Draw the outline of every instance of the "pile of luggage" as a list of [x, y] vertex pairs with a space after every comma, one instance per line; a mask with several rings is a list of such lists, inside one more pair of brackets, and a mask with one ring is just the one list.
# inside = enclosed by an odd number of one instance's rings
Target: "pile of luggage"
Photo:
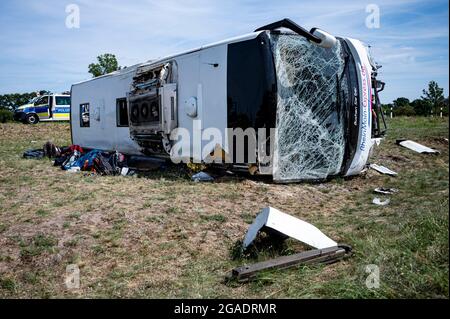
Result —
[[50, 142], [47, 142], [42, 149], [30, 150], [26, 151], [23, 155], [24, 158], [41, 158], [45, 157], [54, 158], [54, 166], [59, 166], [64, 170], [73, 172], [82, 171], [92, 172], [102, 175], [128, 175], [132, 172], [128, 170], [127, 159], [125, 155], [116, 151], [117, 152], [105, 152], [97, 149], [85, 150], [81, 147], [77, 145], [71, 145], [67, 147], [60, 148]]

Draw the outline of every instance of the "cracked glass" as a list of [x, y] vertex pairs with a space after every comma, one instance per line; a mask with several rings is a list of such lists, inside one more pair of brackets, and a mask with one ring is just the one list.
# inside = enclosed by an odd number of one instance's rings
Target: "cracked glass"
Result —
[[278, 92], [273, 167], [273, 176], [275, 181], [319, 180], [340, 173], [345, 150], [344, 119], [339, 94], [348, 90], [348, 81], [344, 74], [346, 53], [339, 39], [333, 48], [329, 49], [320, 47], [311, 43], [301, 36], [292, 34], [271, 34], [272, 48], [276, 70]]

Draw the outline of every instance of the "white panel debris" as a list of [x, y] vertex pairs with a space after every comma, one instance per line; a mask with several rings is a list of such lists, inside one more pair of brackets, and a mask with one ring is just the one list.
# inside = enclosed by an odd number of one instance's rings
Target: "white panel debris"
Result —
[[392, 176], [396, 176], [399, 175], [395, 172], [384, 166], [376, 164], [370, 164], [370, 168], [375, 170], [382, 174], [384, 174]]
[[191, 177], [192, 181], [197, 182], [209, 182], [214, 181], [214, 178], [212, 177], [208, 174], [204, 172], [198, 172]]
[[381, 206], [385, 206], [389, 204], [390, 203], [390, 199], [386, 199], [383, 201], [379, 198], [377, 197], [373, 199], [373, 204]]
[[398, 189], [394, 188], [387, 188], [379, 187], [374, 189], [374, 192], [377, 193], [385, 195], [390, 195], [398, 192]]
[[274, 155], [274, 181], [286, 181], [322, 179], [339, 173], [343, 162], [345, 142], [344, 136], [343, 113], [339, 109], [337, 98], [338, 89], [347, 92], [347, 80], [342, 75], [345, 64], [343, 48], [339, 41], [330, 50], [314, 45], [301, 36], [285, 35], [272, 35], [272, 45], [276, 66], [278, 91], [276, 129]]
[[440, 152], [436, 150], [425, 146], [410, 140], [398, 140], [397, 143], [398, 144], [402, 146], [412, 150], [419, 153], [423, 153], [427, 154], [428, 153], [432, 154], [434, 153], [438, 153]]
[[314, 248], [321, 249], [337, 246], [337, 243], [325, 235], [316, 227], [304, 221], [289, 215], [271, 207], [266, 207], [258, 215], [253, 223], [249, 228], [243, 242], [243, 247], [244, 249], [250, 245], [256, 237], [261, 228], [265, 226], [273, 229], [285, 235], [298, 240]]

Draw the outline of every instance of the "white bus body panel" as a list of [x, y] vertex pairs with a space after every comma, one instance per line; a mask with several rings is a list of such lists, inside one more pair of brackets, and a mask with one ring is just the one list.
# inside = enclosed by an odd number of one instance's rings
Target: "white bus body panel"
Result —
[[357, 150], [356, 151], [351, 164], [344, 176], [358, 175], [364, 169], [367, 163], [373, 143], [371, 136], [372, 126], [372, 89], [371, 78], [372, 68], [366, 49], [362, 43], [358, 40], [346, 38], [346, 41], [354, 57], [358, 76], [360, 103], [356, 114], [359, 114], [359, 129]]
[[[187, 129], [190, 133], [190, 140], [183, 140], [186, 149], [193, 155], [194, 139], [199, 140], [196, 134], [202, 134], [206, 128], [213, 127], [221, 131], [223, 139], [218, 144], [225, 149], [225, 138], [227, 123], [227, 51], [229, 42], [225, 41], [183, 54], [145, 64], [156, 65], [166, 61], [175, 61], [177, 65], [177, 108], [178, 127]], [[139, 145], [130, 138], [129, 127], [117, 127], [116, 118], [116, 99], [126, 97], [130, 89], [137, 66], [72, 85], [72, 104], [71, 123], [73, 144], [110, 151], [116, 150], [128, 154], [142, 154]], [[90, 103], [90, 127], [80, 127], [80, 105], [84, 103]], [[193, 96], [197, 101], [197, 116], [191, 117], [187, 114], [186, 103]], [[206, 140], [202, 140], [201, 149], [208, 143], [209, 136], [205, 136]], [[194, 122], [195, 120], [199, 130], [194, 131]], [[215, 148], [212, 144], [210, 152]], [[246, 36], [232, 40], [250, 37]], [[253, 33], [250, 38], [257, 36]]]
[[[72, 85], [71, 94], [71, 123], [72, 143], [86, 148], [101, 149], [107, 151], [119, 151], [128, 154], [140, 154], [140, 147], [130, 138], [129, 127], [117, 127], [116, 100], [120, 98], [125, 98], [126, 94], [129, 90], [136, 67], [134, 66], [123, 70], [90, 80]], [[90, 111], [90, 127], [80, 127], [80, 104], [89, 103]]]

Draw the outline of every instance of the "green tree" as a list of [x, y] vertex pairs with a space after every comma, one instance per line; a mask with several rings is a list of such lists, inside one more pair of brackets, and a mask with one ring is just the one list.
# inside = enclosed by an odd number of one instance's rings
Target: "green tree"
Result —
[[99, 63], [93, 63], [89, 64], [88, 69], [89, 67], [89, 72], [94, 76], [92, 77], [97, 77], [103, 75], [119, 70], [121, 68], [118, 64], [118, 62], [114, 54], [105, 53], [97, 57], [97, 62]]
[[12, 111], [8, 110], [9, 109], [0, 108], [0, 123], [4, 123], [9, 122], [13, 120], [13, 115]]
[[393, 108], [393, 104], [391, 103], [387, 104], [382, 104], [381, 107], [383, 111], [384, 114], [389, 115], [390, 113], [391, 108]]
[[432, 107], [432, 105], [427, 101], [423, 99], [415, 99], [415, 100], [411, 102], [411, 106], [412, 106], [416, 114], [417, 115], [426, 116], [430, 115]]
[[416, 115], [414, 108], [410, 105], [403, 105], [405, 106], [401, 106], [394, 109], [394, 115], [397, 116], [412, 116]]
[[422, 99], [430, 103], [432, 107], [433, 111], [434, 114], [438, 114], [440, 107], [443, 106], [444, 101], [443, 88], [439, 87], [437, 82], [435, 81], [430, 81], [428, 85], [428, 90], [423, 90], [423, 94]]
[[449, 114], [449, 97], [448, 97], [444, 99], [443, 106], [443, 115], [448, 116]]
[[408, 98], [402, 97], [400, 97], [393, 101], [393, 107], [396, 108], [405, 107], [410, 105], [410, 102]]

